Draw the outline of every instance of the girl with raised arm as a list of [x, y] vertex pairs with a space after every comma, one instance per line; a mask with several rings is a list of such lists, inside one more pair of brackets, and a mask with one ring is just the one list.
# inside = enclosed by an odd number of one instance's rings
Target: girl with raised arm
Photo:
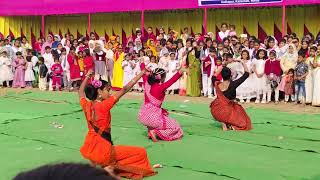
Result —
[[80, 151], [83, 157], [91, 161], [92, 165], [100, 165], [107, 171], [112, 171], [119, 176], [131, 179], [141, 179], [146, 176], [151, 176], [156, 174], [151, 167], [145, 149], [141, 147], [127, 146], [114, 146], [111, 137], [111, 113], [110, 111], [120, 98], [132, 88], [145, 72], [145, 69], [119, 91], [113, 94], [110, 94], [111, 87], [110, 83], [102, 80], [95, 80], [90, 83], [92, 84], [87, 84], [93, 73], [91, 69], [87, 74], [86, 77], [82, 83], [79, 91], [80, 103], [83, 110], [84, 111], [88, 126], [88, 131], [85, 139]]

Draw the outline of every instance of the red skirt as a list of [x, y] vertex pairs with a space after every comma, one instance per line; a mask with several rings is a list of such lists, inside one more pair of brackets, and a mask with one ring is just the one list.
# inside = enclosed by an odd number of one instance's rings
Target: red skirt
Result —
[[224, 96], [218, 86], [216, 86], [217, 96], [217, 98], [212, 102], [210, 106], [212, 115], [217, 121], [230, 125], [236, 130], [248, 130], [252, 129], [252, 126], [250, 118], [246, 113], [243, 107], [237, 103], [232, 101], [231, 101]]

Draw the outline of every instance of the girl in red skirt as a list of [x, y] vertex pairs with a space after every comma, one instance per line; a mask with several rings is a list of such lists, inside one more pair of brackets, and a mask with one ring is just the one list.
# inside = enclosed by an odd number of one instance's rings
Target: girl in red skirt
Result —
[[223, 130], [248, 130], [252, 129], [251, 121], [249, 117], [246, 113], [242, 106], [235, 102], [236, 96], [236, 88], [240, 85], [249, 77], [249, 73], [248, 68], [245, 63], [241, 61], [242, 66], [243, 65], [245, 72], [239, 79], [232, 81], [231, 78], [231, 71], [228, 67], [223, 67], [221, 74], [223, 79], [223, 83], [215, 83], [216, 78], [215, 75], [212, 79], [214, 85], [215, 84], [216, 94], [217, 94], [216, 99], [212, 102], [210, 107], [213, 118], [222, 123]]

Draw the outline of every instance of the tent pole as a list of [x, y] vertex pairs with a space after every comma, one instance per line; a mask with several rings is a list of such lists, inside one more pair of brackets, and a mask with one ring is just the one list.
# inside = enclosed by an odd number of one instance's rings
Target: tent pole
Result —
[[91, 15], [92, 14], [88, 13], [88, 27], [87, 28], [89, 34], [91, 31]]
[[41, 30], [43, 34], [44, 36], [45, 34], [45, 17], [43, 14], [41, 17]]
[[286, 30], [285, 32], [286, 28], [286, 8], [284, 0], [283, 0], [282, 7], [282, 35], [283, 37], [286, 33]]
[[208, 20], [207, 13], [207, 8], [204, 8], [204, 15], [203, 20], [203, 24], [205, 31], [206, 34], [208, 32], [207, 27]]

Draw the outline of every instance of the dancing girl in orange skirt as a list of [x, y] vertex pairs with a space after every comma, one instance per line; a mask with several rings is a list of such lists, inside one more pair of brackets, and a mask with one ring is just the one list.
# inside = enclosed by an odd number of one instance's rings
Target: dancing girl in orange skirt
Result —
[[109, 172], [110, 171], [119, 176], [131, 179], [141, 179], [146, 176], [151, 176], [156, 174], [151, 167], [145, 149], [141, 147], [127, 146], [114, 146], [111, 139], [111, 114], [110, 110], [122, 96], [132, 88], [145, 72], [144, 70], [134, 78], [121, 90], [111, 95], [110, 92], [111, 87], [108, 82], [101, 80], [95, 80], [86, 85], [92, 74], [92, 70], [90, 70], [86, 76], [85, 80], [82, 83], [79, 92], [81, 106], [85, 114], [88, 126], [88, 131], [85, 139], [80, 151], [83, 157], [91, 161], [92, 165], [99, 165]]
[[212, 116], [218, 121], [222, 123], [223, 130], [248, 130], [252, 129], [251, 121], [249, 117], [246, 113], [242, 106], [235, 102], [236, 96], [236, 88], [242, 83], [249, 77], [248, 67], [245, 63], [241, 61], [245, 71], [243, 75], [238, 79], [233, 81], [229, 78], [231, 78], [231, 71], [228, 67], [223, 67], [221, 74], [223, 79], [223, 83], [215, 83], [216, 76], [212, 78], [213, 84], [215, 84], [216, 94], [216, 99], [210, 104], [211, 112]]

